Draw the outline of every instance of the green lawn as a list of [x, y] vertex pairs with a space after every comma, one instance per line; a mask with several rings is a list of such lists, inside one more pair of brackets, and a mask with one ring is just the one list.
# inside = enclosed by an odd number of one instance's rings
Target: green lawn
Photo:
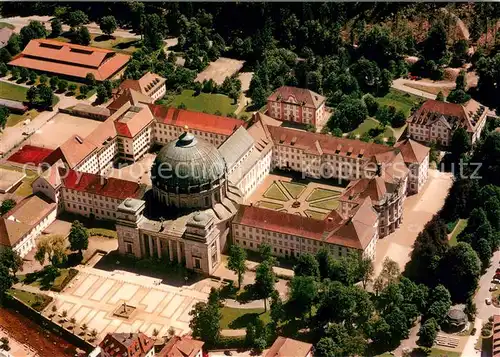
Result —
[[309, 202], [330, 197], [336, 197], [340, 195], [341, 194], [337, 191], [320, 188], [315, 188], [309, 196], [307, 197], [306, 202]]
[[38, 177], [38, 175], [36, 171], [21, 168], [6, 164], [0, 164], [1, 168], [13, 171], [22, 172], [26, 173], [26, 177], [22, 180], [22, 184], [14, 192], [14, 194], [21, 197], [27, 197], [33, 193], [31, 185]]
[[13, 114], [15, 113], [10, 114], [7, 120], [6, 126], [9, 127], [15, 126], [15, 125], [28, 119], [32, 120], [39, 114], [37, 110], [32, 109], [28, 111], [23, 114]]
[[458, 235], [466, 228], [468, 221], [467, 219], [460, 219], [456, 225], [450, 236], [449, 243], [450, 246], [454, 246], [458, 243], [457, 240]]
[[391, 88], [389, 92], [383, 97], [375, 98], [379, 105], [394, 106], [398, 110], [403, 110], [407, 117], [410, 115], [410, 110], [414, 104], [422, 103], [423, 101], [422, 99], [416, 96], [396, 90]]
[[263, 195], [266, 198], [273, 199], [285, 202], [289, 200], [286, 196], [278, 186], [276, 183], [273, 183], [265, 192]]
[[323, 213], [313, 210], [305, 210], [304, 212], [308, 217], [320, 220], [322, 220], [327, 216], [325, 215], [327, 214]]
[[351, 132], [355, 135], [361, 135], [366, 132], [367, 132], [371, 129], [375, 129], [379, 126], [379, 122], [375, 119], [370, 117], [366, 119], [354, 130]]
[[200, 93], [198, 96], [194, 96], [194, 90], [185, 90], [180, 94], [172, 97], [167, 102], [169, 106], [178, 107], [182, 102], [186, 107], [188, 109], [201, 112], [205, 111], [208, 113], [214, 114], [218, 111], [224, 115], [233, 114], [238, 105], [233, 104], [233, 100], [226, 96], [221, 94]]
[[21, 290], [15, 289], [10, 289], [9, 291], [10, 295], [15, 297], [20, 300], [25, 304], [31, 307], [37, 311], [42, 311], [53, 299], [49, 296], [41, 294], [36, 294], [29, 292]]
[[108, 38], [101, 35], [95, 35], [91, 34], [91, 41], [90, 46], [121, 52], [128, 54], [130, 54], [137, 50], [135, 46], [139, 41], [136, 39], [118, 37]]
[[101, 236], [111, 238], [117, 238], [117, 234], [116, 230], [109, 229], [103, 228], [89, 228], [88, 231], [89, 236]]
[[6, 82], [2, 82], [0, 86], [0, 98], [18, 101], [25, 101], [28, 88], [11, 83]]
[[235, 308], [223, 307], [221, 310], [222, 314], [222, 318], [220, 324], [221, 329], [245, 329], [249, 323], [256, 321], [257, 318], [260, 318], [266, 324], [270, 322], [270, 311], [264, 312], [264, 309], [241, 309]]
[[287, 182], [282, 182], [282, 184], [288, 192], [292, 198], [297, 199], [302, 193], [305, 190], [306, 186], [302, 184]]
[[273, 210], [277, 210], [283, 208], [283, 205], [271, 202], [263, 201], [259, 201], [256, 206], [264, 208], [272, 209]]
[[5, 28], [5, 27], [13, 30], [15, 27], [15, 26], [9, 23], [4, 22], [0, 22], [0, 30], [1, 28]]
[[312, 203], [309, 204], [310, 207], [326, 209], [327, 210], [332, 210], [336, 209], [339, 205], [339, 202], [337, 198], [331, 198], [323, 201]]

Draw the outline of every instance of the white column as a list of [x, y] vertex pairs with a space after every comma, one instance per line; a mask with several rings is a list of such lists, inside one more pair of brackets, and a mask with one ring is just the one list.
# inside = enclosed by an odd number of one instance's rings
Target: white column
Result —
[[177, 258], [179, 265], [182, 262], [181, 251], [180, 241], [176, 241], [177, 245]]
[[148, 236], [149, 240], [149, 251], [150, 257], [153, 257], [154, 250], [153, 249], [153, 240], [151, 235]]
[[173, 245], [171, 240], [168, 240], [169, 257], [170, 261], [173, 261]]
[[162, 253], [161, 255], [161, 249], [160, 238], [158, 237], [156, 237], [157, 248], [158, 258], [162, 259], [161, 258], [162, 256], [161, 257]]

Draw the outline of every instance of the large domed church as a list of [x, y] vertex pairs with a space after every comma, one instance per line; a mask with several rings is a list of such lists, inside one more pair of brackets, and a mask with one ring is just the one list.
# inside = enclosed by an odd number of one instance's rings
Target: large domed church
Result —
[[167, 258], [171, 261], [184, 264], [187, 268], [210, 274], [215, 270], [221, 260], [221, 252], [225, 247], [231, 221], [243, 200], [243, 193], [228, 180], [228, 163], [216, 147], [191, 133], [187, 127], [178, 139], [170, 142], [161, 149], [154, 161], [151, 170], [152, 191], [142, 200], [128, 198], [118, 207], [117, 218], [117, 232], [119, 236], [119, 249], [121, 253], [132, 254], [141, 258]]

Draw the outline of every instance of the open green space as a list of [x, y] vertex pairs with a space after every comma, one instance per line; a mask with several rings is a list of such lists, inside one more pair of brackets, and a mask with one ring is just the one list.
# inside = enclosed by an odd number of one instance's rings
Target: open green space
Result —
[[271, 202], [265, 201], [259, 201], [256, 205], [256, 206], [269, 209], [276, 210], [283, 208], [283, 205]]
[[339, 202], [337, 198], [330, 198], [322, 201], [311, 203], [308, 205], [311, 207], [324, 209], [328, 210], [332, 210], [336, 209], [339, 205]]
[[90, 46], [95, 47], [112, 50], [117, 52], [121, 52], [125, 53], [130, 54], [139, 49], [134, 45], [137, 45], [139, 41], [136, 39], [130, 38], [116, 37], [114, 36], [110, 38], [106, 36], [101, 35], [97, 35], [91, 34], [91, 41]]
[[33, 293], [22, 290], [14, 289], [10, 289], [9, 292], [10, 295], [18, 299], [35, 310], [40, 312], [52, 301], [51, 297], [46, 295]]
[[10, 114], [7, 120], [6, 127], [11, 127], [17, 125], [17, 124], [26, 120], [32, 120], [39, 114], [37, 110], [32, 109], [32, 110], [27, 111], [23, 114], [13, 114], [15, 113]]
[[15, 29], [15, 26], [9, 23], [4, 22], [0, 22], [0, 29], [3, 28], [8, 28], [12, 30]]
[[177, 107], [182, 103], [186, 106], [187, 109], [202, 112], [204, 111], [208, 113], [214, 114], [219, 111], [223, 116], [233, 113], [238, 106], [232, 102], [234, 101], [227, 96], [220, 94], [201, 93], [195, 97], [193, 90], [183, 90], [181, 94], [173, 96], [167, 100], [167, 105]]
[[270, 311], [264, 312], [264, 308], [256, 309], [242, 309], [226, 307], [221, 308], [222, 318], [220, 324], [221, 329], [245, 329], [249, 323], [255, 323], [256, 319], [260, 319], [266, 324], [270, 322]]
[[458, 235], [467, 227], [468, 220], [466, 219], [460, 219], [453, 230], [450, 236], [449, 243], [450, 246], [454, 246], [458, 243], [457, 240]]
[[266, 198], [273, 199], [285, 202], [289, 200], [279, 187], [276, 182], [272, 182], [274, 183], [264, 192], [263, 196]]
[[409, 114], [410, 116], [410, 111], [412, 107], [416, 104], [422, 103], [422, 98], [406, 93], [396, 90], [391, 88], [389, 92], [385, 96], [376, 98], [374, 99], [381, 105], [392, 106], [396, 108], [396, 110], [402, 110], [408, 118]]
[[321, 220], [325, 219], [325, 218], [327, 214], [313, 210], [309, 210], [309, 209], [304, 211], [308, 217], [315, 219]]
[[311, 193], [306, 199], [306, 202], [310, 202], [330, 197], [338, 197], [340, 194], [340, 192], [332, 190], [330, 190], [322, 188], [315, 188]]
[[375, 119], [370, 117], [368, 117], [355, 129], [351, 132], [355, 135], [360, 135], [360, 136], [364, 133], [369, 131], [371, 129], [375, 129], [379, 126], [379, 122]]
[[2, 82], [0, 86], [0, 98], [17, 101], [21, 102], [26, 100], [26, 96], [28, 89], [27, 87], [21, 86], [11, 83], [6, 82]]
[[0, 164], [0, 168], [6, 169], [8, 170], [20, 172], [23, 172], [27, 175], [23, 179], [21, 185], [15, 190], [14, 194], [21, 197], [27, 197], [33, 193], [31, 185], [38, 177], [38, 175], [36, 171], [21, 168], [6, 164]]
[[296, 199], [302, 194], [306, 187], [305, 185], [296, 183], [288, 182], [283, 182], [282, 180], [282, 184], [284, 187], [288, 192], [292, 198]]
[[24, 284], [29, 285], [35, 287], [39, 287], [43, 290], [51, 290], [59, 292], [63, 290], [66, 285], [71, 281], [71, 279], [77, 275], [78, 271], [75, 269], [62, 268], [57, 270], [59, 275], [54, 278], [56, 279], [49, 278], [47, 274], [45, 269], [35, 272], [24, 275], [20, 275], [19, 278]]
[[86, 231], [88, 231], [89, 236], [99, 236], [111, 238], [117, 238], [117, 234], [116, 230], [109, 229], [105, 228], [90, 228]]

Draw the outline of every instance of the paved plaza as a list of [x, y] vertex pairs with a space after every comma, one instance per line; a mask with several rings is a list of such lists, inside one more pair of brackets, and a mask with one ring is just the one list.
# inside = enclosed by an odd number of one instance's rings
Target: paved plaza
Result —
[[289, 177], [273, 174], [269, 174], [248, 200], [248, 201], [257, 206], [261, 207], [322, 220], [333, 210], [337, 208], [339, 204], [338, 199], [344, 188], [311, 181], [296, 181]]
[[42, 127], [37, 130], [26, 142], [28, 144], [39, 147], [51, 149], [55, 149], [61, 145], [73, 135], [79, 135], [82, 139], [86, 137], [100, 125], [101, 121], [78, 117], [62, 113], [58, 113]]
[[[57, 315], [61, 315], [63, 311], [67, 311], [67, 321], [74, 317], [77, 325], [87, 324], [89, 332], [96, 329], [99, 334], [98, 340], [104, 337], [106, 333], [117, 332], [134, 332], [141, 331], [152, 337], [154, 329], [159, 332], [158, 336], [167, 335], [170, 327], [174, 327], [176, 334], [184, 334], [190, 332], [189, 325], [190, 318], [189, 313], [196, 302], [207, 300], [211, 287], [218, 287], [219, 283], [208, 279], [204, 279], [190, 286], [177, 287], [161, 284], [158, 279], [117, 270], [110, 272], [103, 271], [93, 268], [79, 266], [79, 273], [62, 293], [50, 293], [54, 298], [54, 302], [44, 310], [44, 314], [50, 316], [53, 303], [57, 306]], [[121, 318], [113, 314], [125, 303], [135, 308], [129, 318]]]
[[126, 180], [141, 183], [150, 186], [152, 185], [150, 174], [150, 172], [154, 159], [155, 161], [156, 154], [146, 153], [143, 157], [136, 162], [132, 164], [127, 165], [120, 168], [114, 168], [110, 170], [109, 177], [111, 177]]
[[388, 257], [398, 263], [403, 272], [406, 263], [410, 260], [410, 256], [416, 237], [423, 229], [425, 225], [442, 207], [453, 181], [452, 173], [443, 173], [433, 169], [429, 169], [429, 177], [422, 191], [418, 194], [407, 197], [403, 206], [404, 211], [403, 216], [403, 222], [399, 228], [389, 235], [379, 240], [376, 247], [375, 270], [375, 277], [380, 273], [384, 259]]

